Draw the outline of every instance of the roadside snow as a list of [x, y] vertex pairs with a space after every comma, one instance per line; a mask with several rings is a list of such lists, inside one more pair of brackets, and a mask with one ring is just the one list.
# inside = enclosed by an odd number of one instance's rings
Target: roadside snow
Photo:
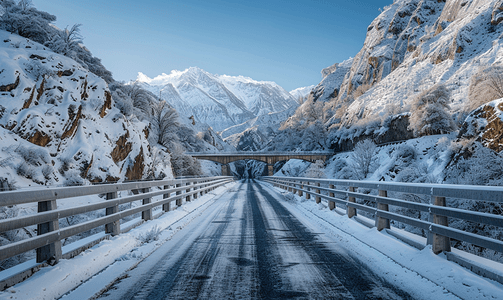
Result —
[[[87, 282], [94, 277], [106, 276], [107, 280], [92, 280], [92, 286], [86, 284], [85, 288], [79, 290], [79, 299], [85, 299], [90, 297], [110, 283], [111, 279], [119, 277], [127, 270], [135, 266], [164, 243], [172, 238], [174, 234], [183, 228], [198, 216], [204, 213], [205, 209], [213, 203], [217, 195], [224, 194], [228, 189], [233, 187], [236, 183], [230, 183], [190, 202], [186, 203], [181, 207], [163, 215], [157, 219], [148, 222], [126, 233], [111, 238], [102, 242], [88, 250], [71, 259], [63, 259], [56, 265], [43, 268], [28, 279], [0, 293], [0, 299], [53, 299], [58, 298]], [[149, 235], [156, 240], [142, 243]], [[156, 230], [161, 230], [157, 236]]]
[[[304, 224], [311, 227], [315, 230], [336, 238], [340, 242], [336, 245], [347, 249], [354, 257], [359, 259], [378, 275], [409, 292], [412, 296], [421, 299], [503, 299], [503, 285], [494, 281], [479, 276], [453, 262], [447, 261], [444, 254], [436, 255], [432, 253], [431, 246], [426, 246], [422, 251], [406, 244], [386, 233], [378, 232], [376, 228], [369, 228], [353, 220], [329, 210], [324, 202], [317, 204], [313, 201], [309, 201], [278, 188], [273, 188], [284, 194], [291, 194], [284, 199], [292, 199], [281, 203]], [[494, 262], [492, 267], [503, 271], [503, 265]]]

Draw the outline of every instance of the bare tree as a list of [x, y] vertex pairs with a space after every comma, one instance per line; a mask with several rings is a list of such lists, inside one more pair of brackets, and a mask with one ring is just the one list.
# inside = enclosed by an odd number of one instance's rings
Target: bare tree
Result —
[[503, 80], [502, 69], [500, 68], [494, 68], [491, 73], [488, 77], [488, 86], [492, 89], [495, 94], [497, 98], [503, 98]]
[[372, 140], [368, 139], [357, 143], [351, 155], [352, 162], [352, 166], [356, 174], [359, 179], [365, 179], [370, 172], [372, 165], [376, 158], [375, 156], [377, 148], [377, 146]]
[[170, 143], [178, 142], [178, 137], [176, 133], [180, 126], [178, 115], [175, 109], [168, 106], [165, 101], [161, 101], [156, 104], [152, 105], [151, 120], [153, 126], [156, 133], [157, 138], [156, 142], [164, 146], [169, 148]]

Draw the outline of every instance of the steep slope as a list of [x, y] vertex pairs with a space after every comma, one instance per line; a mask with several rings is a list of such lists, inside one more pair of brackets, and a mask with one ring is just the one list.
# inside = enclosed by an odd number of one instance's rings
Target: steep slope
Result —
[[[2, 141], [0, 151], [0, 177], [11, 183], [16, 182], [18, 186], [37, 184], [63, 185], [82, 184], [86, 180], [93, 182], [113, 181], [128, 179], [141, 179], [154, 168], [147, 139], [148, 131], [147, 124], [136, 120], [126, 120], [115, 106], [107, 84], [104, 80], [88, 71], [72, 59], [55, 53], [37, 43], [5, 31], [0, 31], [0, 137]], [[165, 175], [172, 176], [169, 164], [162, 171]]]
[[301, 87], [290, 91], [290, 93], [295, 99], [304, 98], [308, 96], [313, 88], [316, 86], [314, 85], [310, 85], [312, 86]]
[[[448, 93], [448, 113], [459, 126], [474, 108], [503, 96], [491, 91], [490, 81], [492, 76], [501, 76], [503, 68], [503, 44], [501, 38], [503, 15], [503, 0], [398, 0], [383, 9], [382, 13], [369, 25], [363, 47], [353, 58], [322, 70], [323, 79], [312, 91], [307, 100], [284, 125], [278, 136], [280, 142], [273, 145], [274, 149], [283, 147], [290, 140], [289, 136], [298, 136], [299, 132], [318, 122], [323, 122], [326, 130], [327, 147], [347, 150], [361, 138], [381, 139], [382, 134], [386, 135], [385, 141], [408, 139], [414, 133], [409, 128], [409, 118], [414, 111], [414, 102], [419, 95], [437, 86], [444, 86]], [[295, 138], [287, 148], [298, 148], [299, 143]], [[399, 118], [400, 122], [391, 123]]]
[[294, 107], [277, 112], [260, 115], [241, 124], [235, 125], [231, 127], [227, 128], [220, 133], [224, 139], [236, 134], [243, 133], [247, 128], [257, 127], [259, 131], [267, 135], [277, 132], [281, 125], [283, 121], [293, 114], [295, 111]]
[[158, 95], [172, 106], [176, 108], [182, 116], [187, 118], [193, 116], [196, 122], [207, 124], [217, 131], [239, 124], [263, 114], [281, 111], [296, 105], [296, 101], [290, 94], [273, 82], [259, 82], [242, 76], [234, 77], [225, 75], [219, 76], [208, 73], [198, 68], [192, 67], [184, 71], [172, 71], [170, 75], [162, 74], [152, 79], [143, 74], [139, 73], [137, 80], [143, 87]]
[[362, 49], [354, 58], [350, 71], [341, 85], [338, 100], [345, 98], [360, 86], [367, 86], [368, 92], [355, 99], [340, 122], [344, 125], [354, 124], [358, 119], [383, 118], [390, 110], [409, 111], [414, 96], [436, 84], [444, 84], [451, 92], [451, 112], [455, 114], [462, 113], [468, 100], [468, 89], [473, 75], [481, 68], [502, 64], [501, 21], [496, 17], [501, 5], [501, 1], [473, 0], [459, 0], [437, 1], [401, 0], [389, 6], [369, 26], [366, 40]]

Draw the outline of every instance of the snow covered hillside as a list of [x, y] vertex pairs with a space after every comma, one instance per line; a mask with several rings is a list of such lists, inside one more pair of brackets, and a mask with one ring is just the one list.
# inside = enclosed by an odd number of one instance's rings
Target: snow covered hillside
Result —
[[[148, 131], [147, 124], [136, 119], [126, 120], [115, 106], [108, 85], [104, 80], [85, 69], [73, 59], [57, 54], [38, 43], [8, 32], [0, 30], [0, 137], [1, 141], [0, 156], [0, 178], [11, 185], [25, 186], [34, 183], [49, 185], [64, 185], [80, 184], [87, 180], [92, 182], [115, 181], [121, 179], [141, 179], [153, 166], [147, 139]], [[162, 171], [167, 175], [172, 176], [169, 165]]]
[[[350, 59], [322, 70], [323, 79], [312, 91], [307, 100], [285, 124], [271, 149], [312, 149], [311, 143], [294, 140], [288, 143], [288, 137], [301, 135], [309, 128], [322, 133], [321, 139], [325, 141], [320, 144], [325, 148], [340, 149], [350, 149], [359, 140], [368, 138], [381, 139], [387, 142], [438, 132], [455, 132], [472, 110], [491, 101], [502, 97], [503, 51], [503, 42], [501, 38], [503, 14], [503, 3], [498, 0], [454, 0], [438, 1], [416, 0], [398, 0], [383, 9], [382, 13], [369, 25], [365, 42], [360, 52]], [[427, 97], [436, 97], [431, 105], [420, 104]], [[434, 119], [433, 112], [441, 114], [442, 118]], [[378, 137], [388, 131], [386, 139]], [[389, 125], [400, 116], [401, 121]], [[421, 124], [421, 119], [430, 124]]]
[[250, 78], [240, 76], [214, 75], [196, 67], [192, 67], [184, 71], [173, 71], [169, 74], [162, 74], [152, 79], [139, 72], [137, 80], [143, 87], [165, 100], [178, 111], [183, 118], [193, 117], [195, 123], [205, 123], [217, 131], [221, 131], [229, 127], [240, 124], [261, 115], [279, 112], [298, 105], [294, 97], [274, 82], [256, 81]]

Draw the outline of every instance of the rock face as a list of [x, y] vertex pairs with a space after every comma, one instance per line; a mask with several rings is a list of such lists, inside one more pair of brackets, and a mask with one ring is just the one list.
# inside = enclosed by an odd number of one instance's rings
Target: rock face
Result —
[[183, 118], [194, 117], [194, 122], [207, 124], [217, 131], [221, 131], [229, 127], [240, 124], [261, 115], [282, 111], [297, 105], [296, 99], [282, 88], [273, 82], [260, 82], [241, 76], [214, 75], [195, 67], [192, 67], [184, 71], [172, 71], [169, 75], [163, 74], [152, 79], [143, 74], [139, 73], [137, 80], [143, 87], [158, 95], [177, 110]]
[[[481, 70], [500, 70], [503, 65], [503, 43], [501, 37], [503, 22], [503, 2], [499, 0], [398, 0], [383, 9], [382, 13], [368, 26], [365, 41], [360, 51], [352, 58], [322, 70], [322, 80], [312, 91], [307, 100], [293, 116], [285, 122], [283, 127], [287, 135], [292, 132], [300, 134], [308, 122], [313, 124], [323, 118], [314, 118], [306, 112], [318, 110], [319, 117], [323, 113], [324, 126], [328, 131], [328, 145], [337, 150], [349, 150], [356, 141], [371, 137], [378, 143], [407, 138], [411, 133], [404, 124], [409, 122], [394, 120], [398, 124], [395, 129], [384, 123], [391, 117], [409, 114], [414, 100], [418, 95], [436, 85], [444, 85], [450, 94], [450, 107], [448, 112], [458, 124], [463, 122], [463, 118], [468, 114], [469, 90], [470, 84]], [[485, 114], [492, 114], [487, 107]]]
[[414, 138], [413, 131], [409, 129], [409, 114], [401, 114], [389, 118], [384, 126], [375, 128], [375, 130], [369, 129], [367, 128], [361, 132], [356, 134], [352, 132], [349, 134], [345, 134], [342, 132], [337, 132], [333, 138], [330, 147], [334, 152], [339, 152], [352, 151], [358, 142], [369, 139], [375, 142], [376, 144], [381, 145], [398, 141], [402, 141]]
[[458, 136], [458, 138], [469, 139], [473, 139], [482, 143], [484, 146], [497, 152], [501, 152], [503, 149], [503, 99], [499, 99], [481, 106], [474, 110], [467, 118], [463, 124]]
[[[1, 140], [0, 161], [8, 161], [0, 171], [0, 177], [23, 184], [27, 184], [26, 179], [42, 184], [65, 184], [80, 176], [92, 182], [101, 182], [109, 180], [141, 179], [152, 165], [145, 131], [147, 124], [134, 120], [126, 120], [115, 106], [107, 85], [103, 79], [89, 72], [72, 59], [55, 53], [37, 43], [4, 31], [0, 31], [0, 136]], [[165, 170], [164, 174], [171, 174], [171, 170]]]
[[258, 151], [262, 149], [264, 145], [268, 142], [270, 137], [266, 136], [262, 132], [258, 130], [258, 126], [256, 126], [247, 129], [241, 133], [233, 135], [225, 140], [235, 146], [237, 151]]
[[[473, 74], [482, 68], [503, 64], [503, 50], [500, 36], [503, 17], [503, 2], [499, 0], [448, 0], [444, 1], [428, 0], [399, 0], [384, 8], [383, 12], [369, 25], [365, 42], [361, 50], [349, 61], [326, 68], [322, 72], [324, 77], [318, 86], [313, 89], [312, 99], [329, 100], [336, 110], [340, 109], [328, 123], [348, 127], [364, 119], [374, 120], [387, 117], [391, 111], [408, 112], [414, 96], [436, 84], [443, 84], [451, 91], [452, 97], [451, 112], [455, 115], [462, 111], [467, 100], [469, 82]], [[340, 65], [345, 65], [343, 71]]]

